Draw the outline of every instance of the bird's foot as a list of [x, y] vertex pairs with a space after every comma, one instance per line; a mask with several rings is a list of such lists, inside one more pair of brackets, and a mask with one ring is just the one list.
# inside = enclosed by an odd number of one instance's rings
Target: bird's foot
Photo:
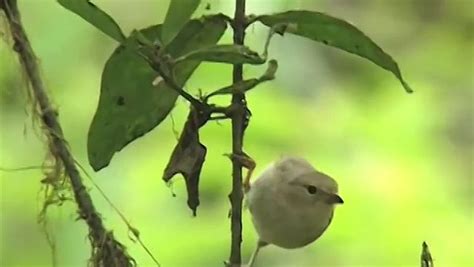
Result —
[[256, 162], [249, 156], [244, 152], [241, 153], [243, 154], [225, 154], [225, 156], [229, 157], [233, 162], [235, 161], [239, 163], [240, 165], [248, 170], [247, 174], [243, 181], [243, 188], [245, 192], [248, 192], [250, 188], [250, 180], [253, 172], [256, 166]]

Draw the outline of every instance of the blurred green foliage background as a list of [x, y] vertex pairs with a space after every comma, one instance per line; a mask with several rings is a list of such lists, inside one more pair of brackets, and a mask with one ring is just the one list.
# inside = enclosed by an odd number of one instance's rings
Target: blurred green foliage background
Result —
[[[319, 169], [337, 178], [345, 204], [339, 207], [331, 227], [316, 243], [299, 250], [285, 250], [274, 247], [264, 249], [258, 259], [259, 266], [418, 266], [422, 240], [429, 243], [436, 266], [474, 266], [473, 183], [473, 76], [474, 2], [470, 0], [366, 0], [362, 1], [346, 0], [248, 0], [248, 13], [262, 14], [290, 9], [308, 9], [326, 12], [352, 22], [370, 36], [398, 61], [407, 80], [415, 90], [415, 94], [407, 95], [393, 75], [358, 57], [293, 36], [275, 37], [270, 48], [270, 57], [278, 59], [280, 67], [276, 80], [255, 89], [247, 95], [253, 115], [245, 137], [245, 149], [258, 163], [257, 172], [284, 153], [305, 156]], [[203, 128], [202, 138], [209, 151], [201, 178], [201, 205], [195, 219], [187, 207], [183, 180], [178, 177], [172, 187], [175, 196], [160, 178], [176, 140], [175, 130], [179, 131], [186, 117], [187, 104], [180, 98], [171, 118], [115, 156], [109, 167], [93, 175], [94, 179], [140, 232], [143, 240], [164, 266], [222, 266], [230, 250], [230, 228], [228, 218], [231, 166], [229, 160], [221, 155], [231, 150], [230, 122], [212, 123]], [[86, 154], [87, 131], [98, 102], [101, 72], [105, 62], [117, 44], [81, 19], [50, 0], [19, 0], [24, 23], [41, 66], [44, 78], [60, 114], [60, 119], [74, 155], [89, 170]], [[0, 266], [51, 266], [51, 252], [36, 218], [41, 207], [40, 188], [41, 170], [17, 172], [0, 172], [1, 193], [1, 241]], [[0, 62], [0, 168], [42, 165], [46, 148], [37, 129], [33, 128], [22, 72], [8, 40], [5, 19], [1, 21]], [[57, 243], [58, 266], [85, 266], [90, 253], [85, 223], [76, 220], [75, 204], [71, 202], [49, 209], [49, 223]], [[96, 4], [114, 17], [126, 32], [163, 21], [168, 2], [163, 0], [95, 0]], [[90, 192], [107, 225], [125, 245], [141, 266], [154, 266], [140, 246], [129, 240], [126, 226], [92, 186]], [[195, 95], [199, 90], [208, 91], [230, 84], [231, 67], [223, 64], [202, 64], [185, 87]], [[198, 13], [233, 13], [233, 1], [229, 0], [204, 1]], [[245, 262], [254, 248], [256, 237], [247, 212], [245, 212], [243, 249]], [[259, 52], [262, 48], [267, 31], [260, 24], [248, 28], [247, 43]], [[263, 67], [245, 67], [245, 77], [258, 76]], [[231, 42], [230, 31], [221, 42]], [[221, 97], [222, 104], [230, 100], [226, 97]]]

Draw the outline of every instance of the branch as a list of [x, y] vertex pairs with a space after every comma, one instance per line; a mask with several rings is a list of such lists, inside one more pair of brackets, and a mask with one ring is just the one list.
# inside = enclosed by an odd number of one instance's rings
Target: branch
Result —
[[167, 75], [162, 69], [159, 64], [153, 62], [150, 64], [153, 69], [158, 72], [158, 73], [165, 83], [178, 93], [180, 95], [188, 101], [198, 110], [202, 109], [203, 105], [199, 100], [195, 98], [184, 90], [176, 83], [174, 79], [171, 75]]
[[127, 253], [125, 247], [117, 241], [116, 241], [111, 232], [104, 227], [101, 217], [94, 207], [92, 200], [85, 187], [73, 157], [66, 142], [63, 137], [63, 132], [57, 118], [57, 113], [52, 107], [43, 82], [40, 76], [36, 58], [21, 22], [21, 20], [16, 0], [0, 0], [0, 8], [4, 10], [6, 15], [11, 33], [14, 43], [13, 49], [18, 54], [20, 62], [25, 72], [30, 84], [29, 89], [35, 100], [35, 107], [38, 111], [44, 127], [44, 134], [49, 138], [49, 151], [58, 158], [71, 182], [73, 192], [80, 216], [87, 223], [89, 230], [89, 237], [93, 251], [93, 257], [91, 262], [95, 266], [132, 266], [135, 262]]
[[[188, 101], [198, 112], [211, 114], [218, 113], [223, 114], [229, 118], [232, 110], [230, 107], [222, 107], [207, 103], [208, 98], [201, 97], [200, 99], [195, 98], [184, 90], [176, 81], [173, 74], [173, 64], [168, 71], [164, 70], [170, 66], [164, 66], [161, 62], [169, 62], [169, 55], [161, 55], [159, 48], [157, 53], [145, 53], [125, 43], [121, 44], [134, 50], [135, 50], [136, 54], [148, 63], [151, 68], [159, 74], [152, 83], [157, 86], [162, 80], [172, 89]], [[156, 47], [139, 32], [135, 30], [132, 34], [134, 35], [138, 44], [152, 50], [156, 50]]]
[[[131, 49], [135, 51], [138, 56], [139, 56], [147, 62], [153, 70], [155, 70], [160, 76], [156, 78], [153, 82], [154, 85], [158, 85], [160, 83], [156, 80], [162, 79], [169, 87], [187, 100], [196, 108], [202, 107], [202, 103], [184, 90], [176, 82], [173, 76], [173, 71], [172, 69], [168, 72], [172, 75], [168, 75], [163, 69], [161, 62], [169, 62], [169, 55], [163, 55], [160, 49], [143, 35], [140, 31], [134, 30], [131, 35], [135, 40], [139, 47], [137, 48], [125, 42], [120, 44]], [[153, 51], [152, 53], [142, 52], [140, 49], [140, 47]]]
[[225, 107], [217, 106], [213, 104], [208, 104], [207, 102], [208, 98], [203, 98], [202, 101], [193, 97], [193, 96], [188, 93], [178, 85], [173, 77], [166, 74], [162, 69], [158, 63], [149, 60], [148, 58], [145, 58], [153, 69], [158, 72], [158, 73], [165, 83], [183, 97], [190, 102], [190, 103], [198, 112], [211, 114], [218, 113], [222, 114], [227, 117], [230, 116], [232, 110], [229, 105], [229, 107]]
[[[231, 204], [231, 250], [229, 260], [230, 266], [241, 266], [241, 260], [242, 225], [242, 204], [243, 200], [242, 181], [242, 164], [238, 161], [232, 161], [233, 166], [232, 177], [232, 190], [229, 196]], [[243, 92], [234, 92], [232, 98], [232, 106], [237, 107], [232, 114], [232, 153], [235, 155], [241, 155], [242, 153], [244, 131], [248, 123], [248, 112], [246, 104], [245, 95]], [[236, 0], [233, 27], [234, 33], [233, 38], [234, 44], [243, 45], [245, 36], [245, 26], [246, 22], [245, 13], [245, 0]], [[242, 64], [235, 64], [233, 68], [233, 84], [237, 84], [243, 80], [243, 68]]]

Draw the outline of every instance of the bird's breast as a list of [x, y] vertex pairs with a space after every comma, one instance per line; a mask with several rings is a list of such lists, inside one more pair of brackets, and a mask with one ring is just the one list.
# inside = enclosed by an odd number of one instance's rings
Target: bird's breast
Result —
[[296, 248], [304, 246], [314, 241], [322, 235], [331, 221], [333, 212], [333, 207], [328, 205], [320, 206], [312, 206], [295, 208], [287, 205], [289, 204], [279, 199], [273, 198], [271, 194], [253, 194], [249, 191], [248, 199], [249, 205], [249, 209], [252, 215], [252, 220], [261, 240], [285, 248]]

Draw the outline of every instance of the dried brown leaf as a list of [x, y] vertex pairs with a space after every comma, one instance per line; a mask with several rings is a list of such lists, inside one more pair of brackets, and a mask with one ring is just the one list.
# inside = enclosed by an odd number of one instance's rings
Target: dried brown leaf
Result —
[[181, 134], [178, 143], [174, 149], [163, 176], [164, 181], [168, 182], [178, 173], [184, 177], [188, 195], [187, 205], [192, 209], [194, 217], [196, 214], [196, 210], [199, 203], [199, 180], [202, 167], [205, 160], [207, 149], [199, 140], [199, 128], [205, 124], [209, 119], [209, 114], [200, 112], [193, 108], [191, 108], [188, 117]]

